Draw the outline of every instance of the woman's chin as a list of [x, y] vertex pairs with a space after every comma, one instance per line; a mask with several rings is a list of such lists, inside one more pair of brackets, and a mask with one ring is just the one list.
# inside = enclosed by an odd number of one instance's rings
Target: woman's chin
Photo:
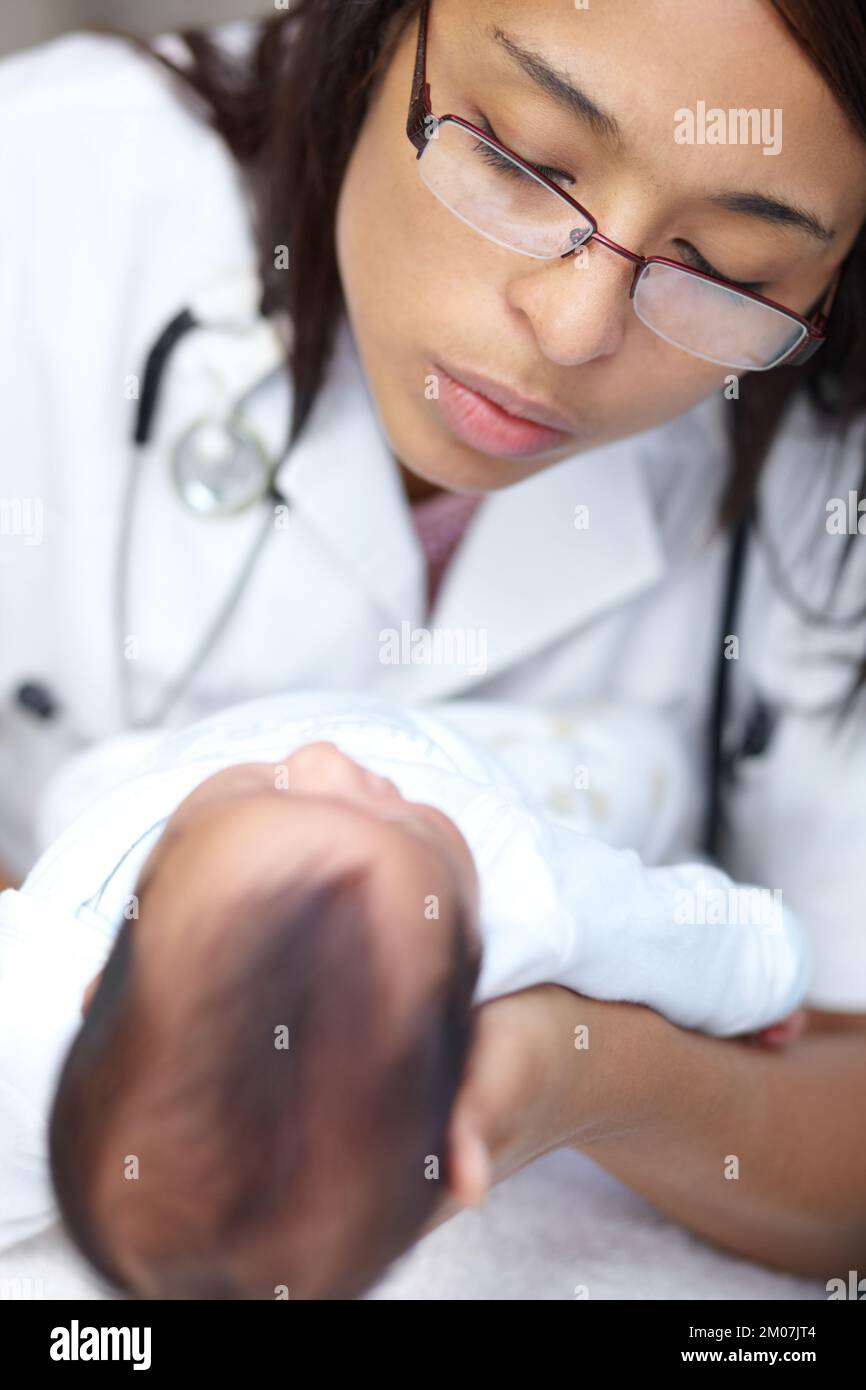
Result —
[[453, 491], [497, 491], [534, 475], [565, 460], [585, 447], [575, 438], [567, 445], [519, 458], [502, 457], [470, 449], [451, 438], [437, 431], [437, 437], [426, 456], [436, 461], [429, 467], [420, 466], [416, 475], [434, 486]]

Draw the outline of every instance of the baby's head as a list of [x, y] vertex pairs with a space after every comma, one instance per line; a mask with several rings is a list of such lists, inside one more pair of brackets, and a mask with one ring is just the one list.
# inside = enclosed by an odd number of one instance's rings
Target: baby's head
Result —
[[241, 764], [206, 780], [178, 807], [148, 859], [136, 886], [138, 916], [124, 922], [101, 976], [87, 990], [84, 1022], [70, 1049], [57, 1086], [49, 1128], [52, 1178], [62, 1215], [79, 1247], [102, 1274], [131, 1294], [147, 1298], [276, 1298], [346, 1298], [361, 1294], [422, 1230], [452, 1178], [449, 1120], [472, 1035], [472, 999], [480, 965], [477, 877], [469, 848], [451, 821], [435, 808], [405, 801], [391, 782], [372, 774], [326, 742], [301, 747], [281, 764]]

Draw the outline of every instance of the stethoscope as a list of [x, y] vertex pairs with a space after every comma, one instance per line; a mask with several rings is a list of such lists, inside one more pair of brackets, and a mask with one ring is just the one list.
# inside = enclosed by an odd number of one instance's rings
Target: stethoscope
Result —
[[[274, 483], [283, 458], [272, 455], [244, 414], [251, 397], [278, 371], [285, 368], [285, 340], [278, 321], [260, 315], [261, 279], [251, 270], [222, 280], [200, 294], [165, 326], [147, 355], [133, 431], [133, 446], [121, 506], [114, 592], [114, 621], [124, 722], [129, 729], [160, 726], [191, 683], [229, 625], [274, 524], [273, 504], [286, 504]], [[235, 387], [240, 392], [226, 414], [197, 420], [177, 439], [170, 456], [170, 472], [178, 495], [192, 514], [202, 518], [228, 518], [267, 500], [261, 524], [240, 564], [229, 593], [155, 706], [143, 717], [133, 706], [133, 666], [124, 649], [129, 629], [130, 558], [144, 451], [150, 441], [167, 366], [179, 344], [193, 331], [204, 329], [247, 335], [244, 364]]]
[[847, 615], [830, 613], [809, 603], [794, 589], [767, 527], [763, 525], [758, 504], [754, 499], [732, 531], [723, 598], [719, 646], [710, 713], [710, 734], [708, 748], [707, 783], [709, 791], [703, 835], [703, 850], [710, 858], [718, 859], [722, 831], [724, 794], [735, 778], [738, 765], [745, 759], [766, 755], [775, 732], [780, 710], [758, 695], [753, 701], [739, 739], [733, 739], [729, 714], [733, 661], [726, 658], [725, 645], [727, 636], [736, 632], [737, 615], [741, 600], [748, 547], [752, 537], [759, 540], [774, 587], [805, 624], [826, 624], [840, 629], [860, 624], [866, 619], [866, 603]]
[[[129, 561], [144, 451], [150, 441], [167, 366], [180, 342], [197, 329], [214, 328], [248, 334], [263, 333], [259, 354], [252, 353], [247, 383], [226, 416], [198, 420], [181, 435], [173, 448], [170, 465], [176, 491], [192, 514], [202, 517], [226, 517], [263, 502], [287, 504], [274, 482], [283, 459], [270, 453], [244, 417], [244, 407], [267, 378], [284, 367], [285, 345], [276, 327], [260, 317], [261, 281], [255, 273], [248, 273], [228, 279], [190, 303], [167, 323], [146, 355], [118, 531], [114, 616], [124, 720], [127, 728], [159, 726], [190, 684], [228, 626], [273, 527], [272, 505], [265, 507], [261, 525], [240, 565], [228, 595], [154, 708], [144, 718], [134, 711], [130, 660], [125, 659], [124, 645], [128, 630], [130, 567]], [[731, 664], [724, 656], [724, 637], [734, 631], [751, 517], [745, 517], [732, 537], [711, 715], [708, 810], [703, 840], [706, 853], [713, 855], [719, 840], [723, 782], [730, 776], [735, 757], [764, 752], [773, 728], [768, 710], [759, 707], [741, 747], [733, 752], [725, 745]], [[25, 681], [16, 690], [17, 705], [43, 721], [56, 718], [59, 710], [53, 695], [40, 681]]]
[[[229, 624], [273, 527], [273, 504], [287, 505], [275, 482], [284, 457], [269, 452], [243, 413], [251, 397], [276, 371], [285, 370], [285, 327], [260, 315], [261, 281], [255, 272], [246, 272], [223, 280], [196, 297], [165, 326], [147, 354], [133, 432], [133, 452], [127, 474], [118, 533], [114, 617], [124, 717], [128, 728], [159, 726], [193, 680]], [[172, 450], [170, 466], [175, 488], [190, 512], [200, 517], [226, 517], [266, 501], [262, 523], [242, 561], [228, 595], [154, 708], [143, 718], [133, 710], [131, 666], [124, 654], [129, 608], [130, 552], [142, 466], [141, 454], [150, 442], [166, 369], [178, 344], [195, 330], [215, 329], [247, 335], [253, 350], [247, 356], [246, 378], [226, 415], [198, 420], [182, 433]], [[778, 713], [759, 699], [753, 706], [743, 735], [732, 746], [729, 725], [731, 662], [725, 656], [725, 636], [735, 631], [750, 535], [759, 531], [777, 580], [787, 597], [808, 621], [828, 621], [827, 615], [811, 610], [785, 581], [784, 572], [751, 508], [734, 529], [731, 539], [722, 610], [719, 648], [711, 703], [707, 775], [709, 794], [702, 842], [705, 853], [716, 858], [720, 839], [724, 791], [740, 759], [767, 752]], [[25, 681], [16, 690], [17, 705], [43, 721], [56, 718], [59, 710], [53, 695], [40, 681]], [[863, 619], [866, 608], [853, 615], [828, 620], [847, 625]]]
[[761, 755], [767, 751], [775, 724], [774, 710], [762, 700], [757, 700], [740, 747], [732, 750], [726, 742], [728, 723], [732, 662], [726, 658], [725, 647], [727, 635], [735, 632], [737, 616], [743, 585], [747, 547], [755, 516], [750, 508], [736, 525], [731, 538], [723, 598], [719, 644], [710, 711], [707, 777], [709, 791], [702, 840], [703, 851], [711, 859], [717, 859], [721, 840], [724, 788], [734, 775], [736, 763], [741, 757]]
[[[205, 419], [194, 424], [178, 439], [172, 454], [171, 467], [176, 489], [191, 511], [203, 516], [231, 515], [268, 497], [283, 502], [274, 484], [280, 461], [270, 456], [244, 420], [243, 406], [260, 383], [254, 380], [224, 419]], [[705, 853], [715, 856], [720, 838], [723, 782], [731, 776], [736, 757], [755, 756], [766, 750], [774, 727], [771, 711], [759, 702], [740, 748], [732, 752], [725, 743], [732, 663], [724, 658], [724, 637], [735, 629], [749, 532], [754, 519], [749, 511], [732, 535], [723, 606], [721, 635], [710, 717], [709, 798], [703, 839]], [[123, 658], [123, 643], [127, 628], [129, 569], [128, 561], [140, 467], [129, 468], [121, 522], [115, 619], [126, 723], [134, 727], [159, 724], [182, 695], [229, 623], [261, 551], [273, 518], [270, 509], [240, 568], [229, 596], [147, 720], [136, 719], [131, 708], [130, 663]], [[258, 276], [251, 275], [222, 286], [219, 299], [205, 299], [181, 311], [166, 325], [147, 356], [133, 438], [136, 451], [143, 449], [150, 439], [161, 386], [169, 359], [180, 341], [192, 330], [206, 326], [228, 327], [247, 332], [257, 317], [261, 286]]]

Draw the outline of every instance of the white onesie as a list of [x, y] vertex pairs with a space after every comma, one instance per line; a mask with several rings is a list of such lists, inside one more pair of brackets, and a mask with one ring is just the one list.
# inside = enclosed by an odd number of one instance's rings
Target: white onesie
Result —
[[304, 743], [328, 739], [364, 766], [391, 779], [406, 798], [436, 806], [453, 820], [468, 842], [478, 869], [483, 956], [475, 1003], [547, 981], [599, 999], [642, 1002], [677, 1024], [723, 1037], [756, 1030], [783, 1017], [803, 1001], [810, 977], [811, 953], [803, 927], [771, 894], [738, 888], [724, 873], [702, 862], [648, 868], [634, 848], [616, 848], [550, 815], [508, 765], [428, 712], [353, 693], [306, 692], [246, 702], [149, 744], [135, 771], [82, 812], [42, 855], [21, 888], [0, 893], [0, 1248], [32, 1234], [55, 1217], [46, 1160], [45, 1127], [58, 1070], [79, 1023], [83, 990], [104, 964], [143, 862], [175, 808], [200, 782], [225, 767], [248, 761], [281, 761]]

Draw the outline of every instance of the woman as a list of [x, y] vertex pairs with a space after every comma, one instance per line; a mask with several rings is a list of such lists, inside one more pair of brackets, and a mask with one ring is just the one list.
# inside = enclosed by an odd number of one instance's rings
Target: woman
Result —
[[[76, 38], [8, 64], [0, 94], [17, 115], [6, 180], [50, 152], [60, 185], [5, 213], [33, 268], [7, 286], [18, 334], [3, 369], [15, 377], [11, 494], [44, 494], [47, 545], [17, 546], [10, 561], [26, 590], [7, 645], [6, 688], [18, 692], [16, 753], [2, 749], [6, 773], [32, 786], [59, 754], [45, 733], [61, 689], [70, 718], [50, 738], [97, 738], [123, 726], [117, 669], [135, 671], [141, 721], [180, 717], [251, 694], [300, 685], [363, 685], [411, 698], [466, 694], [550, 704], [616, 696], [667, 708], [703, 750], [721, 639], [730, 658], [736, 745], [747, 755], [727, 789], [721, 856], [733, 874], [781, 890], [812, 928], [818, 964], [806, 1034], [780, 1054], [684, 1034], [645, 1009], [602, 1004], [547, 986], [485, 1006], [454, 1128], [466, 1201], [537, 1154], [571, 1143], [691, 1229], [753, 1260], [821, 1276], [857, 1265], [866, 1250], [863, 1090], [866, 1073], [866, 941], [857, 837], [866, 737], [856, 703], [836, 722], [863, 660], [862, 571], [856, 504], [844, 539], [829, 530], [830, 504], [858, 487], [866, 357], [866, 9], [860, 1], [839, 13], [815, 0], [739, 0], [719, 14], [632, 0], [587, 9], [439, 0], [430, 5], [322, 0], [266, 24], [246, 64], [197, 34], [174, 56], [197, 103], [187, 112], [152, 67], [114, 41]], [[265, 283], [263, 310], [291, 323], [291, 449], [276, 475], [277, 498], [265, 545], [249, 512], [207, 529], [169, 505], [166, 468], [144, 478], [133, 537], [116, 450], [140, 386], [135, 367], [162, 326], [198, 289], [253, 248]], [[217, 327], [185, 352], [153, 442], [167, 452], [214, 372], [231, 379], [236, 364]], [[751, 547], [741, 609], [720, 635], [728, 525], [755, 505], [764, 545]], [[164, 700], [215, 595], [225, 598], [230, 626], [173, 704]], [[416, 664], [400, 644], [403, 623], [464, 637], [463, 655]], [[431, 610], [411, 507], [455, 494], [439, 556], [418, 510], [431, 564]], [[264, 435], [278, 436], [286, 379], [272, 376], [249, 408]], [[135, 617], [112, 626], [113, 547], [119, 530]], [[255, 575], [237, 601], [227, 571], [257, 544]], [[6, 844], [24, 862], [35, 833], [9, 810]], [[119, 308], [83, 355], [76, 336], [87, 317]], [[201, 128], [208, 113], [246, 176], [241, 192], [218, 140]], [[851, 422], [847, 451], [827, 461], [828, 444]], [[54, 206], [76, 210], [62, 226], [58, 249]]]

